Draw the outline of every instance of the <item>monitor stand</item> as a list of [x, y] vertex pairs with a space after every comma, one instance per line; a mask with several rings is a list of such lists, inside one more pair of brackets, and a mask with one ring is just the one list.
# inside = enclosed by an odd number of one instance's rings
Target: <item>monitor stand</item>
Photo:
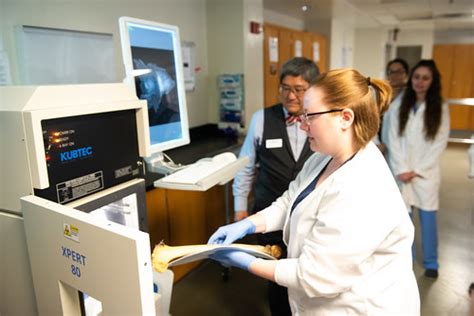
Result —
[[146, 166], [146, 170], [155, 173], [166, 175], [172, 174], [172, 173], [185, 167], [185, 165], [177, 164], [173, 162], [170, 158], [161, 152], [152, 154], [150, 157], [145, 158]]

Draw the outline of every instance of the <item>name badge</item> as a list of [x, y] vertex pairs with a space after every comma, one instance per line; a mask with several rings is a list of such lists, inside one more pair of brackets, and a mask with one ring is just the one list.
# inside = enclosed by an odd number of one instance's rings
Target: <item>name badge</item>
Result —
[[279, 139], [267, 139], [265, 143], [265, 147], [268, 149], [275, 148], [282, 148], [283, 146], [283, 142], [281, 138]]

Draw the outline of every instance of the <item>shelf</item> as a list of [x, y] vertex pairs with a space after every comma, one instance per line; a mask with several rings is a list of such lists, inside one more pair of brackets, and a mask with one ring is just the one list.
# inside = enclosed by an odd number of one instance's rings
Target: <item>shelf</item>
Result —
[[187, 184], [166, 182], [161, 179], [154, 182], [154, 186], [158, 188], [163, 188], [177, 190], [200, 191], [205, 191], [214, 186], [218, 184], [220, 185], [224, 185], [235, 177], [236, 173], [248, 163], [248, 157], [243, 157], [225, 166], [214, 173], [204, 178], [195, 184]]

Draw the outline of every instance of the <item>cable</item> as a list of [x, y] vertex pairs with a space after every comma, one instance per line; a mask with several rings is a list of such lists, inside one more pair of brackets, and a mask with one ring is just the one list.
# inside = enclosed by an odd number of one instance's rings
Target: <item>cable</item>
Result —
[[[163, 159], [162, 164], [171, 171], [169, 172], [172, 173], [186, 167], [186, 165], [183, 165], [179, 163], [177, 164], [172, 160], [173, 159], [163, 152], [163, 156], [165, 159]], [[165, 161], [166, 158], [167, 161]]]

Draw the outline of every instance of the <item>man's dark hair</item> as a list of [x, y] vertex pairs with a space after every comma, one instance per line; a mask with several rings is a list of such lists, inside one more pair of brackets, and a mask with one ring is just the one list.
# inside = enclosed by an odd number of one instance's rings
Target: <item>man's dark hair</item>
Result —
[[389, 68], [392, 64], [397, 63], [401, 64], [404, 69], [406, 74], [408, 75], [409, 73], [409, 66], [407, 62], [403, 59], [401, 58], [397, 58], [388, 62], [386, 68], [386, 74], [388, 75]]
[[307, 58], [303, 57], [295, 57], [284, 63], [281, 69], [280, 74], [280, 84], [286, 76], [293, 76], [295, 77], [300, 76], [308, 83], [312, 84], [315, 79], [320, 75], [320, 71], [317, 65], [311, 60]]
[[470, 296], [473, 291], [474, 293], [474, 282], [472, 283], [471, 283], [468, 290], [468, 293]]

